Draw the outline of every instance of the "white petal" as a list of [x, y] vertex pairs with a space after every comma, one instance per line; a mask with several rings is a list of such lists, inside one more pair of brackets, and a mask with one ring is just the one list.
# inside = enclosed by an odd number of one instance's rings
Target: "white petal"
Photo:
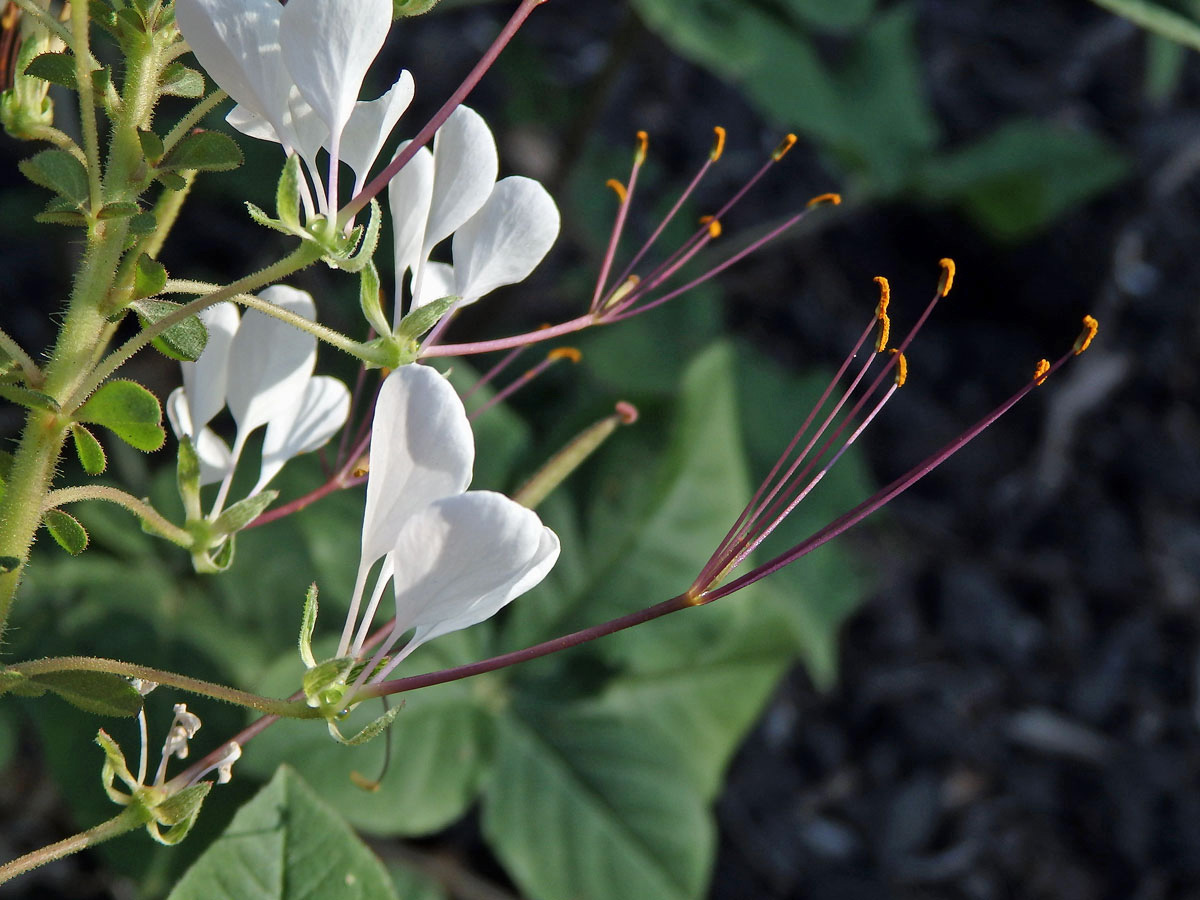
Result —
[[208, 74], [239, 104], [271, 123], [277, 134], [283, 134], [282, 124], [290, 82], [279, 48], [279, 23], [283, 8], [274, 0], [177, 0], [175, 8], [177, 23], [185, 39]]
[[[246, 312], [234, 341], [229, 364], [228, 405], [243, 438], [256, 428], [276, 418], [289, 415], [302, 402], [303, 388], [311, 375], [316, 356], [316, 338], [264, 313], [251, 309]], [[277, 284], [262, 292], [260, 298], [310, 319], [315, 317], [315, 303], [307, 292]]]
[[[439, 636], [468, 627], [488, 619], [513, 600], [537, 586], [546, 576], [556, 563], [560, 552], [560, 543], [556, 534], [548, 527], [542, 526], [539, 542], [536, 551], [516, 577], [498, 585], [480, 597], [460, 613], [417, 625], [411, 642], [413, 647]], [[467, 497], [483, 492], [468, 492]]]
[[459, 106], [438, 130], [434, 143], [434, 180], [431, 210], [424, 240], [424, 256], [456, 230], [482, 207], [494, 187], [498, 170], [498, 160], [495, 142], [491, 132], [483, 118], [468, 107]]
[[273, 125], [266, 119], [249, 108], [238, 103], [227, 115], [225, 120], [229, 125], [245, 135], [257, 139], [278, 143], [282, 142]]
[[312, 451], [324, 445], [344, 424], [350, 412], [350, 391], [339, 379], [325, 376], [317, 376], [309, 380], [303, 390], [301, 403], [288, 418], [273, 418], [267, 427], [263, 443], [260, 479], [251, 494], [259, 493], [290, 458]]
[[396, 566], [394, 581], [397, 607], [396, 634], [413, 627], [415, 634], [406, 652], [424, 640], [484, 620], [517, 595], [517, 588], [530, 581], [526, 576], [535, 567], [543, 576], [557, 556], [557, 540], [544, 549], [545, 530], [536, 514], [498, 493], [474, 491], [440, 500], [415, 514], [398, 533], [392, 557]]
[[541, 184], [529, 178], [514, 176], [500, 181], [480, 211], [456, 231], [453, 243], [453, 254], [457, 286], [454, 292], [463, 298], [463, 303], [469, 303], [498, 287], [523, 281], [542, 260], [553, 245], [559, 233], [560, 216], [553, 199]]
[[341, 134], [353, 111], [366, 73], [382, 46], [391, 24], [392, 0], [291, 0], [284, 9], [280, 21], [280, 42], [287, 67], [302, 95], [329, 127], [333, 144], [339, 143]]
[[415, 85], [411, 74], [405, 69], [390, 90], [376, 100], [356, 102], [354, 110], [342, 136], [341, 159], [353, 169], [360, 181], [365, 181], [379, 153], [399, 119], [411, 103], [415, 92]]
[[408, 364], [389, 375], [380, 389], [373, 422], [369, 476], [362, 537], [362, 566], [369, 567], [392, 548], [396, 535], [406, 520], [435, 500], [463, 492], [470, 481], [474, 457], [474, 440], [461, 399], [443, 376], [429, 367]]
[[455, 280], [455, 269], [446, 263], [430, 262], [424, 265], [420, 288], [421, 292], [419, 296], [414, 297], [412, 305], [414, 309], [423, 306], [432, 301], [456, 294]]
[[208, 339], [204, 350], [196, 362], [181, 363], [184, 391], [189, 409], [189, 419], [195, 430], [203, 428], [219, 413], [226, 403], [229, 362], [234, 337], [239, 327], [239, 313], [232, 303], [222, 302], [199, 312], [198, 317], [207, 329]]
[[228, 446], [210, 429], [202, 427], [197, 434], [193, 426], [187, 401], [183, 388], [177, 388], [169, 395], [166, 405], [167, 417], [177, 438], [185, 436], [191, 438], [201, 466], [200, 486], [221, 481], [233, 465]]
[[[389, 182], [388, 196], [394, 231], [395, 265], [398, 281], [407, 269], [415, 268], [421, 259], [421, 252], [432, 199], [434, 176], [434, 155], [426, 148], [421, 148], [413, 157]], [[397, 148], [397, 155], [411, 143], [406, 141]]]

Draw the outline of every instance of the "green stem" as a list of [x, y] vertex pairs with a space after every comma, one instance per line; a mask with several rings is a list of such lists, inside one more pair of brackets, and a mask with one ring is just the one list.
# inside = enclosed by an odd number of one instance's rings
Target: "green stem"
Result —
[[222, 90], [217, 90], [196, 104], [168, 133], [162, 140], [166, 155], [204, 116], [221, 102], [228, 98], [228, 94]]
[[44, 498], [44, 510], [54, 509], [65, 504], [90, 500], [100, 500], [120, 505], [142, 520], [159, 535], [183, 548], [191, 548], [193, 541], [192, 536], [185, 530], [173, 524], [146, 502], [114, 487], [99, 485], [86, 485], [50, 491]]
[[48, 142], [56, 147], [69, 153], [86, 166], [86, 158], [84, 153], [72, 138], [59, 129], [52, 126], [39, 124], [32, 124], [25, 127], [22, 132], [21, 137], [28, 140], [40, 140]]
[[109, 377], [136, 353], [151, 343], [153, 339], [171, 327], [208, 307], [238, 295], [275, 282], [306, 267], [320, 258], [321, 249], [306, 241], [284, 259], [187, 304], [156, 322], [143, 328], [138, 334], [110, 353], [88, 376], [67, 400], [61, 404], [64, 410], [73, 412]]
[[131, 806], [125, 809], [115, 817], [99, 825], [58, 842], [31, 852], [0, 866], [0, 885], [43, 865], [119, 836], [146, 824], [150, 820], [144, 808]]
[[38, 387], [42, 382], [43, 374], [35, 362], [12, 337], [0, 329], [0, 349], [19, 365], [25, 377], [26, 383], [32, 387]]
[[115, 280], [115, 285], [104, 311], [108, 317], [127, 307], [133, 300], [133, 293], [136, 282], [137, 266], [142, 254], [154, 260], [161, 251], [162, 247], [175, 224], [197, 175], [196, 170], [187, 170], [182, 173], [185, 184], [180, 190], [165, 190], [160, 194], [153, 210], [156, 222], [155, 230], [144, 237], [134, 249], [127, 253]]
[[96, 216], [102, 205], [101, 176], [98, 127], [96, 117], [89, 48], [89, 8], [87, 3], [71, 3], [71, 31], [73, 39], [71, 45], [75, 55], [76, 73], [76, 85], [79, 95], [80, 118], [87, 164], [90, 216]]
[[36, 19], [53, 34], [58, 37], [70, 48], [75, 49], [75, 39], [73, 34], [59, 21], [46, 10], [37, 5], [33, 0], [13, 0], [26, 14]]
[[116, 660], [89, 657], [48, 658], [11, 665], [8, 669], [30, 677], [42, 674], [66, 671], [98, 672], [121, 675], [170, 686], [187, 692], [220, 700], [275, 716], [303, 719], [319, 718], [323, 715], [319, 710], [309, 707], [305, 702], [266, 697], [172, 672]]

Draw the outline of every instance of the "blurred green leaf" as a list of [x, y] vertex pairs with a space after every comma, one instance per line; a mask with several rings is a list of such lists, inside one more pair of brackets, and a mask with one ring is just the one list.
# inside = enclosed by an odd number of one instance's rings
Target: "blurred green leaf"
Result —
[[126, 678], [108, 673], [73, 671], [40, 673], [30, 679], [39, 686], [47, 689], [78, 708], [101, 716], [133, 717], [142, 709], [142, 697]]
[[221, 837], [199, 858], [169, 895], [169, 900], [306, 900], [317, 897], [375, 900], [397, 897], [393, 884], [381, 863], [332, 809], [291, 769], [281, 766], [267, 786], [237, 813]]
[[[848, 29], [862, 25], [869, 18], [875, 7], [875, 0], [782, 0], [782, 6], [795, 18], [818, 28], [831, 30]], [[770, 4], [758, 0], [756, 4], [770, 10]], [[749, 0], [750, 4], [756, 0]]]
[[1086, 131], [1070, 130], [1037, 120], [1018, 120], [1008, 123], [975, 144], [929, 161], [922, 172], [923, 192], [934, 199], [962, 203], [966, 211], [983, 229], [1002, 239], [1012, 241], [1025, 239], [1054, 221], [1058, 216], [1115, 185], [1128, 174], [1129, 165], [1124, 156], [1104, 138]]
[[410, 866], [398, 863], [388, 865], [388, 870], [392, 875], [398, 896], [403, 900], [449, 900], [448, 895], [434, 882]]
[[0, 707], [0, 773], [4, 772], [12, 761], [17, 749], [18, 739], [18, 727], [15, 709], [9, 706]]
[[1200, 50], [1200, 24], [1193, 19], [1171, 9], [1164, 4], [1147, 0], [1094, 0], [1097, 5], [1126, 18], [1147, 30], [1194, 49]]

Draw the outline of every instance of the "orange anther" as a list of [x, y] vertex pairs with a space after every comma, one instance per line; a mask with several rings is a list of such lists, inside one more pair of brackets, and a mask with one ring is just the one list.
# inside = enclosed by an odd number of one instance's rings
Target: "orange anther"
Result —
[[839, 205], [842, 201], [841, 194], [830, 192], [818, 195], [812, 198], [807, 202], [806, 207], [810, 208], [821, 205]]
[[878, 314], [879, 330], [875, 346], [876, 352], [882, 352], [886, 347], [890, 334], [890, 319], [886, 313]]
[[708, 230], [710, 239], [716, 239], [722, 234], [722, 227], [720, 222], [718, 219], [711, 217], [705, 217], [710, 220], [708, 223]]
[[908, 372], [907, 361], [905, 355], [894, 349], [891, 352], [897, 356], [895, 383], [897, 387], [903, 386], [906, 381]]
[[890, 301], [890, 285], [887, 278], [882, 276], [877, 276], [873, 279], [880, 289], [880, 296], [876, 312], [876, 316], [885, 317]]
[[797, 135], [789, 133], [772, 153], [772, 159], [777, 162], [790, 151], [797, 141]]
[[1086, 315], [1083, 320], [1084, 330], [1077, 339], [1074, 345], [1074, 354], [1078, 355], [1085, 351], [1097, 334], [1099, 325], [1097, 320], [1090, 315]]
[[606, 183], [606, 187], [612, 189], [617, 195], [622, 204], [626, 202], [627, 198], [627, 191], [624, 185], [617, 179], [609, 179]]
[[939, 261], [942, 270], [938, 284], [938, 293], [941, 298], [947, 296], [952, 286], [956, 269], [954, 261], [949, 258], [944, 258]]
[[1048, 360], [1043, 358], [1039, 360], [1035, 367], [1034, 380], [1037, 385], [1043, 384], [1046, 378], [1050, 368], [1050, 364]]
[[713, 148], [710, 153], [710, 160], [714, 162], [718, 160], [723, 153], [726, 137], [726, 130], [720, 126], [714, 127], [715, 141]]
[[640, 164], [644, 161], [648, 151], [648, 132], [641, 130], [637, 132], [636, 137], [638, 146], [635, 156], [636, 164]]
[[574, 347], [566, 346], [553, 349], [547, 355], [547, 359], [551, 361], [556, 361], [564, 358], [568, 359], [573, 363], [578, 363], [582, 355], [580, 350]]

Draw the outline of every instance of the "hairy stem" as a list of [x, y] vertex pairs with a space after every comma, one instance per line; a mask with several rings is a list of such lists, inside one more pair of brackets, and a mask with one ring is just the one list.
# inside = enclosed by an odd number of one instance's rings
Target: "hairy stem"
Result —
[[181, 547], [188, 548], [192, 546], [192, 537], [188, 532], [172, 523], [164, 517], [148, 503], [114, 487], [99, 485], [86, 485], [50, 491], [45, 497], [44, 508], [48, 510], [70, 503], [92, 500], [100, 500], [120, 505], [142, 520], [158, 534]]
[[0, 866], [0, 885], [43, 865], [119, 836], [146, 824], [150, 819], [142, 807], [128, 807], [113, 818], [92, 828], [38, 850], [31, 852]]
[[33, 387], [38, 387], [42, 381], [42, 372], [33, 359], [14, 339], [0, 328], [0, 349], [19, 365], [24, 375], [27, 384]]

